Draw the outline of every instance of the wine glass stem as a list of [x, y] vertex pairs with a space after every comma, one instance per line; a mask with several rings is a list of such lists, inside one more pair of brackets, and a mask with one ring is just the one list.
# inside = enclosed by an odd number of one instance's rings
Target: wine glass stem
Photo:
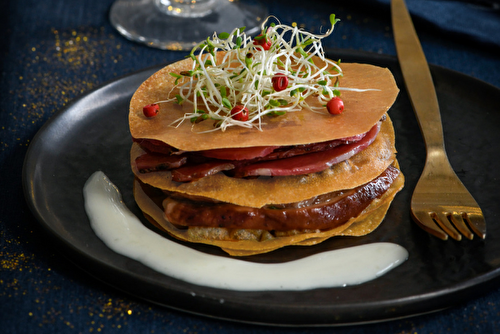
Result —
[[163, 12], [169, 15], [181, 17], [186, 17], [191, 18], [202, 17], [210, 14], [214, 8], [217, 1], [221, 0], [155, 0], [156, 6]]

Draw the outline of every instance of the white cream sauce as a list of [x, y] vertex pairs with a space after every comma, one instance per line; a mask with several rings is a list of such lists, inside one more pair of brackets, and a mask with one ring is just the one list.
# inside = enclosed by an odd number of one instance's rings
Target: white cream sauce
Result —
[[375, 243], [321, 253], [297, 260], [275, 264], [266, 264], [254, 263], [234, 258], [229, 258], [211, 255], [191, 249], [165, 238], [145, 227], [135, 215], [130, 212], [123, 202], [119, 191], [102, 172], [95, 172], [89, 179], [84, 187], [85, 208], [90, 220], [92, 228], [100, 239], [113, 251], [138, 261], [161, 273], [193, 284], [217, 288], [246, 291], [281, 290], [305, 290], [318, 288], [339, 287], [363, 283], [374, 279], [386, 273], [404, 262], [408, 256], [407, 250], [397, 244], [387, 243]]

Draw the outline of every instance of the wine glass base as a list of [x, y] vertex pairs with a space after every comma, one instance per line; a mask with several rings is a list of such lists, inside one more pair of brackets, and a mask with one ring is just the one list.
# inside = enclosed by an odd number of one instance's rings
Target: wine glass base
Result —
[[170, 50], [190, 50], [215, 32], [230, 32], [234, 29], [245, 26], [247, 35], [253, 35], [261, 32], [260, 26], [267, 16], [267, 9], [261, 5], [242, 4], [236, 0], [214, 0], [212, 8], [200, 16], [191, 17], [169, 14], [167, 10], [158, 7], [154, 0], [116, 0], [110, 10], [110, 22], [122, 35], [131, 40], [156, 48]]

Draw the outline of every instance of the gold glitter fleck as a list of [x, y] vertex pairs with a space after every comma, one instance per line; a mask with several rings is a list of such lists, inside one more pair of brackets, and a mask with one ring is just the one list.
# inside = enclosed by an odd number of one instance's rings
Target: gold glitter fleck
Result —
[[[125, 49], [117, 37], [101, 27], [82, 26], [78, 28], [68, 29], [50, 29], [48, 39], [41, 39], [34, 43], [26, 43], [23, 47], [23, 56], [18, 59], [20, 69], [12, 75], [14, 86], [5, 94], [10, 94], [14, 101], [12, 109], [23, 112], [7, 112], [4, 116], [16, 121], [16, 127], [0, 125], [0, 132], [4, 133], [9, 132], [9, 142], [0, 142], [0, 152], [17, 145], [28, 145], [29, 141], [26, 137], [26, 125], [36, 128], [35, 124], [44, 122], [49, 118], [49, 114], [57, 111], [78, 95], [92, 89], [103, 80], [103, 76], [117, 75], [118, 67], [112, 66], [127, 57], [116, 51]], [[129, 318], [140, 319], [151, 317], [162, 322], [169, 327], [173, 322], [164, 318], [164, 314], [142, 304], [126, 299], [122, 299], [94, 291], [90, 286], [84, 294], [73, 295], [74, 299], [63, 302], [54, 291], [66, 289], [72, 278], [60, 272], [60, 263], [53, 270], [47, 267], [48, 263], [54, 263], [49, 259], [39, 258], [47, 254], [31, 253], [22, 247], [27, 241], [6, 235], [11, 232], [0, 231], [0, 286], [4, 289], [0, 293], [1, 298], [8, 303], [17, 301], [7, 299], [21, 296], [32, 305], [30, 311], [23, 313], [24, 318], [27, 314], [33, 325], [49, 331], [53, 326], [75, 328], [70, 320], [77, 319], [86, 325], [84, 332], [107, 332], [111, 328], [126, 328]], [[14, 279], [9, 271], [22, 271], [22, 278]], [[37, 233], [29, 230], [23, 227], [27, 233]], [[132, 52], [140, 52], [133, 47]], [[155, 332], [164, 332], [158, 328]]]
[[23, 253], [22, 254], [7, 252], [9, 253], [0, 252], [0, 258], [1, 256], [0, 264], [0, 268], [7, 270], [18, 270], [22, 271], [23, 267], [29, 268], [33, 259], [33, 256], [28, 256]]

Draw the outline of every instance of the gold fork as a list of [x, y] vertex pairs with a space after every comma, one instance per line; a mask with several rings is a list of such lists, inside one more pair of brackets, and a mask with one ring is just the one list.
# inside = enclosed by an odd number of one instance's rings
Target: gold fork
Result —
[[482, 211], [472, 196], [456, 175], [449, 162], [445, 149], [442, 125], [437, 97], [429, 68], [404, 0], [391, 0], [391, 6], [393, 30], [398, 57], [408, 93], [420, 126], [421, 131], [424, 138], [427, 153], [425, 167], [414, 191], [411, 201], [411, 210], [412, 216], [416, 223], [426, 231], [444, 240], [449, 236], [460, 241], [462, 235], [470, 239], [474, 238], [471, 230], [480, 237], [484, 239], [486, 235], [486, 224]]

